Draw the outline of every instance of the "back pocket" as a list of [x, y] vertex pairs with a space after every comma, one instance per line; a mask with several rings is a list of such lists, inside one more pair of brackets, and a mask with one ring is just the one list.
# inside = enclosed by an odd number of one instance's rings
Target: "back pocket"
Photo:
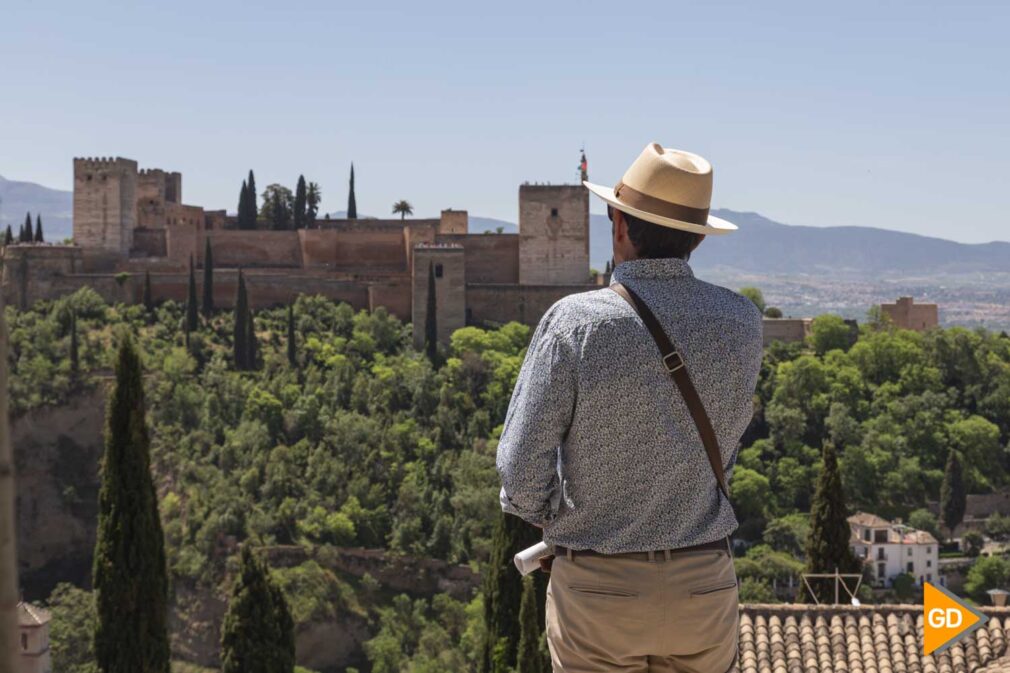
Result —
[[737, 588], [737, 582], [735, 579], [732, 581], [726, 581], [693, 589], [691, 592], [691, 597], [702, 596], [706, 596], [728, 591]]
[[619, 587], [601, 585], [579, 584], [572, 584], [567, 587], [572, 591], [581, 595], [592, 597], [629, 599], [638, 597], [637, 593], [628, 591]]

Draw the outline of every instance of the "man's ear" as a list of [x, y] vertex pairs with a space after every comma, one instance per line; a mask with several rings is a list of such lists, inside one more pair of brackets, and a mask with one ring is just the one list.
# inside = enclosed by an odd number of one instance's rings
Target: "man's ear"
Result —
[[613, 234], [615, 242], [620, 242], [625, 240], [628, 236], [627, 229], [627, 223], [623, 216], [623, 214], [620, 210], [614, 209], [612, 217], [613, 226], [614, 230]]

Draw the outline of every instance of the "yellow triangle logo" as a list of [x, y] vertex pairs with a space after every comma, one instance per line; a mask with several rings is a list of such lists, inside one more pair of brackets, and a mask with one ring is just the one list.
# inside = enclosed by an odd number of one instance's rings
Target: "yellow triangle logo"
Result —
[[943, 651], [957, 640], [985, 623], [988, 617], [967, 605], [943, 587], [937, 587], [927, 582], [924, 586], [924, 654], [928, 655], [937, 651]]

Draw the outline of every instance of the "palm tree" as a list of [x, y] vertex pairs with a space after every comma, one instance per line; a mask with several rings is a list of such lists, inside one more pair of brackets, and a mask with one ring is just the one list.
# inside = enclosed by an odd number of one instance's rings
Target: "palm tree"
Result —
[[407, 200], [401, 200], [393, 204], [392, 214], [401, 214], [401, 220], [403, 220], [406, 215], [413, 215], [413, 207]]

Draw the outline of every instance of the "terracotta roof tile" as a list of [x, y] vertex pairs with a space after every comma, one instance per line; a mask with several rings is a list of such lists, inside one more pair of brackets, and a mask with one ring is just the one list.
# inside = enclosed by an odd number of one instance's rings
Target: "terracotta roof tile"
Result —
[[869, 527], [890, 527], [892, 523], [874, 514], [863, 512], [858, 512], [847, 518], [848, 523]]
[[732, 673], [936, 673], [979, 673], [1010, 672], [1010, 608], [982, 608], [991, 618], [986, 625], [941, 653], [928, 656], [921, 655], [923, 628], [922, 607], [913, 605], [819, 606], [785, 604], [781, 605], [747, 605], [741, 607], [739, 634], [740, 644], [738, 663]]

